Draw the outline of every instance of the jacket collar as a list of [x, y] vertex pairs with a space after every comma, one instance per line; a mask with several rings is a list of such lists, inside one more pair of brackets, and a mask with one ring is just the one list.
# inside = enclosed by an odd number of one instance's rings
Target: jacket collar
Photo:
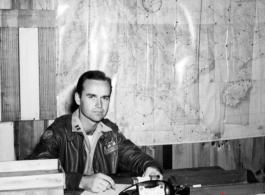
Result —
[[[84, 130], [81, 122], [79, 118], [79, 109], [77, 109], [72, 115], [72, 119], [71, 123], [72, 127], [72, 132], [75, 133], [82, 133]], [[105, 123], [99, 122], [97, 127], [96, 131], [103, 132], [101, 133], [105, 132], [112, 131], [112, 129], [104, 124]]]

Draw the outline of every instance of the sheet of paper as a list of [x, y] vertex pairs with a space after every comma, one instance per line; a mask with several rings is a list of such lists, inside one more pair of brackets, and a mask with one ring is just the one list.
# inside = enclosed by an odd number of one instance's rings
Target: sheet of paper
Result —
[[[116, 184], [115, 186], [116, 190], [111, 189], [105, 192], [99, 194], [102, 195], [117, 195], [123, 190], [132, 185], [124, 184]], [[85, 191], [80, 195], [94, 195], [96, 194], [91, 192]]]

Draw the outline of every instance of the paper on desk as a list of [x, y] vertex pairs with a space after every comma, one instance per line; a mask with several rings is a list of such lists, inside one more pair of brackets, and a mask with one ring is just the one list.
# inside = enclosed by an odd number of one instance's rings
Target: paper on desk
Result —
[[[100, 193], [100, 195], [119, 195], [119, 193], [128, 187], [132, 185], [126, 184], [116, 184], [115, 187], [116, 190], [111, 189], [104, 192]], [[82, 193], [80, 194], [83, 195], [94, 195], [96, 194], [91, 192], [85, 191]]]

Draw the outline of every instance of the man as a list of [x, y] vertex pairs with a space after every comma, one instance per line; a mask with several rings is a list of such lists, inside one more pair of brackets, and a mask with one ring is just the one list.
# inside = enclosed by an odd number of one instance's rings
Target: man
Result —
[[116, 174], [118, 169], [122, 171], [135, 172], [144, 176], [153, 175], [158, 175], [162, 180], [162, 165], [143, 152], [135, 145], [131, 141], [126, 139], [122, 134], [118, 132], [118, 127], [108, 119], [104, 119], [108, 111], [112, 87], [110, 78], [106, 77], [104, 73], [100, 71], [87, 71], [79, 78], [75, 95], [75, 100], [79, 108], [72, 114], [65, 115], [57, 118], [51, 126], [49, 126], [42, 136], [40, 142], [31, 156], [30, 159], [51, 158], [57, 158], [59, 159], [66, 174], [66, 189], [82, 189], [94, 192], [102, 192], [111, 188], [115, 189], [115, 182], [106, 174]]

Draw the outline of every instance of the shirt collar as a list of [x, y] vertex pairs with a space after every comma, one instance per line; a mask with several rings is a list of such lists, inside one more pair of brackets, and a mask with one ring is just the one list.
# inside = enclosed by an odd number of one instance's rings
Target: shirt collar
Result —
[[[79, 107], [72, 115], [72, 132], [78, 132], [82, 133], [82, 131], [84, 131], [82, 124], [79, 118]], [[105, 123], [99, 122], [96, 130], [97, 131], [101, 132], [105, 132], [112, 131], [112, 129], [104, 124]]]

